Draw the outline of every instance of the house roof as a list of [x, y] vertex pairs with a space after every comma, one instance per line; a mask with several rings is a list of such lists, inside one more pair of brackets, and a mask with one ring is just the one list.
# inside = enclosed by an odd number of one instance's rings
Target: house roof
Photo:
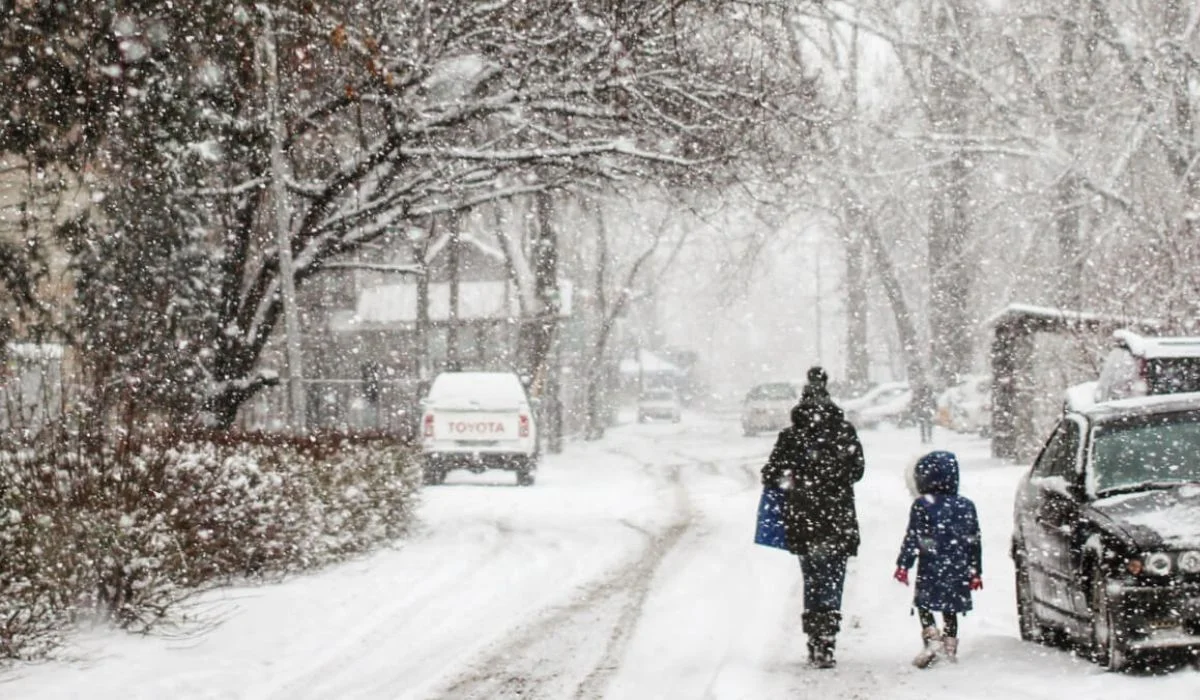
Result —
[[[459, 237], [462, 242], [470, 246], [486, 256], [501, 262], [505, 261], [504, 253], [499, 247], [486, 242], [473, 233], [467, 232], [460, 232]], [[426, 264], [431, 263], [445, 250], [451, 238], [452, 233], [442, 233], [429, 247], [426, 252], [425, 259]]]

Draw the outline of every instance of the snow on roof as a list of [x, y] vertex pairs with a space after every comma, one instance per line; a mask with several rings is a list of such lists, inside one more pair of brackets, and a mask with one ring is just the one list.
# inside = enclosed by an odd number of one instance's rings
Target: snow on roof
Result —
[[1176, 336], [1144, 336], [1127, 329], [1121, 329], [1113, 332], [1113, 338], [1120, 344], [1127, 348], [1136, 356], [1150, 358], [1171, 358], [1200, 356], [1200, 337]]
[[1096, 403], [1089, 406], [1082, 406], [1078, 408], [1080, 412], [1100, 421], [1132, 415], [1147, 415], [1187, 410], [1200, 410], [1200, 392], [1191, 392], [1187, 393], [1163, 394], [1126, 398]]
[[676, 365], [649, 351], [643, 349], [638, 351], [637, 357], [623, 359], [620, 363], [620, 372], [627, 375], [635, 375], [641, 373], [675, 374], [682, 375], [682, 370]]
[[990, 317], [986, 320], [985, 325], [994, 325], [998, 322], [1010, 316], [1025, 316], [1054, 321], [1093, 322], [1109, 323], [1118, 325], [1125, 324], [1132, 324], [1140, 326], [1153, 327], [1162, 326], [1161, 322], [1155, 319], [1135, 319], [1128, 316], [1107, 314], [1093, 312], [1025, 304], [1021, 303], [1012, 303]]
[[[330, 314], [330, 330], [337, 332], [361, 330], [365, 326], [395, 326], [415, 323], [417, 316], [417, 284], [413, 282], [401, 282], [393, 284], [379, 285], [360, 290], [354, 310], [337, 310]], [[459, 282], [458, 319], [463, 321], [480, 320], [502, 320], [519, 318], [521, 311], [516, 289], [506, 281]], [[448, 321], [450, 316], [450, 283], [429, 283], [429, 320], [434, 321]], [[573, 286], [570, 280], [559, 278], [560, 316], [571, 316], [573, 309]]]
[[[472, 233], [462, 231], [459, 235], [461, 241], [471, 246], [485, 255], [495, 260], [503, 262], [505, 258], [504, 253], [499, 248], [484, 241]], [[425, 256], [426, 263], [430, 263], [438, 257], [447, 245], [451, 237], [451, 233], [444, 233], [429, 246]]]
[[[417, 317], [417, 283], [397, 283], [371, 287], [361, 290], [353, 313], [336, 315], [332, 324], [334, 330], [352, 330], [365, 325], [389, 325], [415, 322]], [[459, 283], [458, 318], [462, 320], [501, 319], [513, 317], [518, 311], [515, 297], [506, 281], [480, 281]], [[431, 321], [444, 321], [450, 318], [450, 283], [430, 283], [429, 288], [429, 317]]]

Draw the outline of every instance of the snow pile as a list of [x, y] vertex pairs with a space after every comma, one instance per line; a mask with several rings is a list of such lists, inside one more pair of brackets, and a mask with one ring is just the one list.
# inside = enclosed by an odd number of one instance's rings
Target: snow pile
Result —
[[0, 657], [37, 657], [55, 646], [60, 631], [81, 618], [100, 616], [128, 629], [143, 630], [172, 619], [176, 604], [198, 589], [252, 576], [263, 577], [321, 566], [403, 535], [411, 522], [419, 474], [408, 448], [386, 442], [344, 438], [308, 441], [202, 440], [87, 449], [67, 437], [0, 449]]

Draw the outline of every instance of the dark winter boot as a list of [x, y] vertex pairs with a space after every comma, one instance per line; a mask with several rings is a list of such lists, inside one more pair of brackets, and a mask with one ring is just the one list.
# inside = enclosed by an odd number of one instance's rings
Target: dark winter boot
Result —
[[836, 611], [814, 611], [805, 613], [803, 618], [804, 630], [808, 636], [808, 642], [809, 664], [816, 668], [832, 668], [837, 664], [834, 655], [836, 636], [839, 630], [840, 622], [840, 613]]
[[937, 660], [939, 652], [943, 646], [943, 639], [941, 634], [937, 627], [933, 626], [928, 626], [922, 629], [922, 635], [923, 649], [913, 660], [913, 665], [918, 668], [923, 669], [929, 667]]

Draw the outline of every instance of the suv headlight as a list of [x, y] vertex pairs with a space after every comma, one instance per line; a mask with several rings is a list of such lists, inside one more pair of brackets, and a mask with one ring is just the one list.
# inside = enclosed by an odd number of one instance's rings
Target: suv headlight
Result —
[[1178, 558], [1178, 563], [1179, 569], [1183, 572], [1191, 574], [1200, 573], [1200, 551], [1191, 550], [1181, 553]]
[[1158, 576], [1166, 576], [1170, 574], [1172, 569], [1172, 562], [1171, 558], [1168, 554], [1161, 552], [1155, 552], [1145, 557], [1144, 562], [1144, 569], [1147, 573]]

